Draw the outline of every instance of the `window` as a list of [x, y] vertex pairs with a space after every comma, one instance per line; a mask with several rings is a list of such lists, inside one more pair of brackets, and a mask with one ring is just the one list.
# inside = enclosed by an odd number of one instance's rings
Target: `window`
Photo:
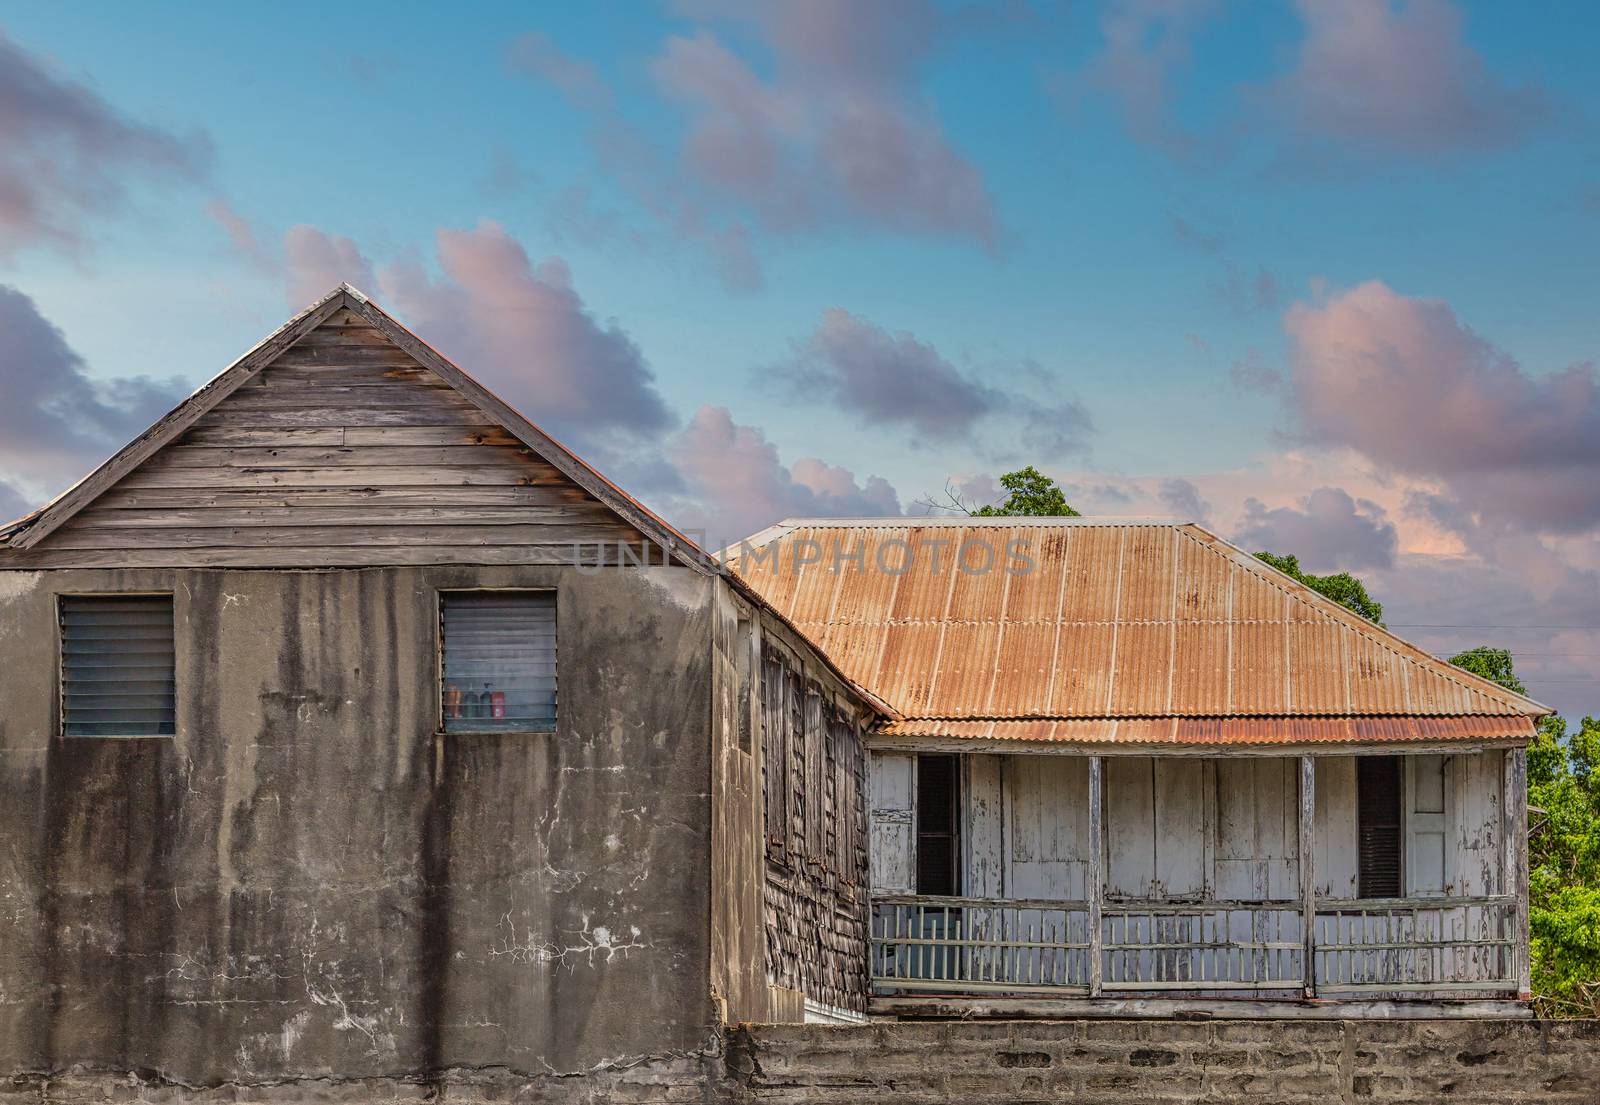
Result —
[[1396, 756], [1359, 757], [1357, 770], [1358, 832], [1358, 895], [1363, 898], [1388, 898], [1401, 896], [1401, 758]]
[[464, 591], [441, 593], [441, 719], [444, 732], [527, 731], [554, 731], [557, 717], [556, 636], [555, 594], [547, 591]]
[[117, 596], [63, 596], [60, 601], [62, 734], [68, 737], [99, 737], [171, 736], [175, 731], [173, 599], [170, 595], [125, 595]]
[[737, 620], [733, 646], [738, 699], [737, 706], [737, 723], [738, 745], [741, 751], [752, 752], [753, 710], [751, 699], [753, 687], [753, 630], [751, 618], [741, 615]]
[[770, 860], [781, 865], [785, 860], [788, 836], [788, 801], [786, 684], [787, 670], [777, 650], [764, 649], [761, 678], [763, 753], [762, 762], [767, 853]]
[[917, 796], [916, 817], [917, 839], [917, 894], [951, 896], [959, 893], [958, 863], [959, 785], [957, 757], [953, 755], [919, 755], [917, 766]]

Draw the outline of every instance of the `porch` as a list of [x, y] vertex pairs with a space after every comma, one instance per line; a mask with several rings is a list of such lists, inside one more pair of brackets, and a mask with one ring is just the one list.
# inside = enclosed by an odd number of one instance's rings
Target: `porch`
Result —
[[1337, 1002], [1518, 1000], [1528, 989], [1522, 834], [1526, 821], [1522, 750], [1488, 747], [1444, 752], [1379, 749], [1357, 754], [1108, 755], [876, 752], [873, 765], [871, 974], [877, 1010], [905, 1012], [923, 1004], [1020, 1001], [1070, 1003], [1173, 999]]

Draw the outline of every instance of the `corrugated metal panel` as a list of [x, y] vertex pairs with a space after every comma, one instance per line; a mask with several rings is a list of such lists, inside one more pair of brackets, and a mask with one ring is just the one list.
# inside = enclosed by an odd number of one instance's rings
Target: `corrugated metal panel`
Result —
[[[982, 519], [930, 522], [888, 519], [793, 523], [771, 531], [761, 564], [731, 565], [812, 638], [853, 678], [907, 716], [1094, 718], [1178, 717], [1215, 718], [1464, 715], [1539, 716], [1539, 705], [1470, 676], [1341, 608], [1197, 526], [1098, 519]], [[959, 571], [993, 560], [988, 573]]]
[[175, 731], [175, 668], [173, 602], [171, 595], [111, 596], [63, 596], [60, 601], [62, 660], [62, 732], [69, 737], [174, 735]]
[[1530, 718], [1498, 715], [1465, 715], [1453, 717], [1266, 718], [992, 719], [977, 721], [928, 718], [903, 719], [886, 725], [880, 732], [890, 738], [954, 738], [1084, 744], [1246, 744], [1251, 745], [1416, 742], [1528, 739], [1534, 735], [1534, 723]]

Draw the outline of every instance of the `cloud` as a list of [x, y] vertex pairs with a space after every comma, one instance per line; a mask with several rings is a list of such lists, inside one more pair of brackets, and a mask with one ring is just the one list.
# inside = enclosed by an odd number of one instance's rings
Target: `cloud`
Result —
[[1323, 487], [1300, 499], [1298, 506], [1269, 508], [1253, 496], [1245, 501], [1244, 517], [1236, 535], [1239, 541], [1250, 548], [1297, 555], [1310, 571], [1347, 570], [1392, 566], [1398, 547], [1397, 529], [1381, 506], [1367, 499], [1354, 499], [1342, 488]]
[[796, 346], [796, 359], [781, 370], [798, 395], [820, 395], [869, 424], [902, 425], [931, 436], [968, 433], [977, 420], [1004, 404], [1004, 395], [964, 376], [932, 346], [907, 333], [892, 334], [840, 308], [826, 309], [816, 329]]
[[290, 308], [298, 310], [314, 302], [343, 282], [368, 292], [377, 285], [372, 265], [351, 238], [327, 234], [311, 225], [292, 226], [284, 235], [283, 254], [286, 282], [285, 295]]
[[528, 32], [515, 39], [508, 50], [507, 61], [514, 71], [551, 83], [576, 105], [588, 108], [600, 108], [610, 106], [610, 91], [591, 64], [565, 55], [543, 32]]
[[1574, 531], [1600, 524], [1600, 377], [1593, 364], [1579, 364], [1548, 375], [1531, 376], [1510, 356], [1460, 322], [1446, 301], [1403, 296], [1375, 280], [1334, 296], [1319, 304], [1294, 304], [1284, 323], [1290, 340], [1290, 390], [1294, 414], [1307, 439], [1322, 445], [1355, 449], [1388, 470], [1443, 481], [1455, 497], [1472, 510], [1550, 531]]
[[1302, 140], [1306, 156], [1321, 156], [1309, 151], [1333, 141], [1349, 152], [1407, 156], [1435, 156], [1510, 145], [1546, 118], [1550, 109], [1537, 88], [1505, 84], [1490, 70], [1481, 55], [1466, 42], [1463, 15], [1446, 0], [1299, 0], [1297, 5], [1307, 30], [1294, 68], [1266, 88], [1259, 99]]
[[556, 257], [533, 264], [522, 246], [495, 223], [485, 221], [472, 230], [439, 229], [435, 238], [441, 278], [433, 279], [416, 261], [384, 267], [379, 278], [384, 294], [410, 325], [532, 420], [573, 443], [596, 449], [619, 445], [618, 437], [656, 436], [672, 428], [676, 420], [657, 390], [654, 376], [637, 344], [617, 323], [597, 320], [574, 288], [567, 263]]
[[874, 475], [860, 481], [849, 471], [812, 458], [799, 459], [791, 466], [782, 465], [776, 448], [758, 428], [736, 424], [727, 408], [704, 405], [669, 443], [666, 453], [694, 498], [678, 504], [672, 513], [688, 527], [703, 530], [714, 547], [734, 542], [786, 517], [899, 515], [901, 511], [898, 495], [886, 481]]
[[206, 205], [206, 212], [224, 232], [235, 250], [257, 268], [269, 272], [277, 266], [270, 251], [258, 238], [249, 222], [222, 198], [215, 198]]
[[86, 86], [64, 79], [0, 32], [0, 255], [40, 243], [75, 246], [81, 242], [81, 222], [120, 207], [132, 185], [152, 180], [194, 181], [201, 176], [209, 155], [209, 145], [202, 137], [181, 137], [128, 119]]
[[857, 4], [792, 0], [752, 10], [752, 22], [776, 58], [776, 74], [765, 80], [709, 31], [669, 38], [651, 68], [662, 93], [688, 110], [690, 131], [683, 151], [684, 164], [698, 182], [752, 210], [764, 223], [784, 231], [852, 217], [902, 230], [972, 237], [991, 247], [997, 244], [999, 228], [982, 174], [950, 145], [916, 86], [918, 71], [944, 30], [939, 11], [928, 2]]
[[826, 402], [867, 426], [904, 428], [924, 439], [917, 444], [935, 446], [952, 437], [970, 437], [985, 419], [1004, 420], [1012, 436], [1028, 449], [1055, 454], [1085, 451], [1093, 423], [1086, 409], [1075, 400], [1061, 398], [1059, 382], [1038, 366], [1026, 363], [1016, 375], [1038, 384], [1053, 394], [1043, 400], [1018, 388], [998, 388], [959, 370], [932, 345], [907, 332], [892, 333], [844, 309], [830, 307], [810, 334], [794, 344], [794, 356], [776, 369], [776, 375], [796, 399]]
[[1202, 496], [1198, 487], [1189, 480], [1182, 478], [1170, 478], [1162, 481], [1158, 493], [1160, 500], [1174, 515], [1187, 520], [1203, 522], [1210, 514], [1211, 506]]
[[0, 414], [0, 500], [8, 493], [37, 501], [71, 483], [178, 403], [192, 389], [181, 379], [158, 380], [147, 377], [93, 379], [60, 330], [42, 316], [32, 299], [17, 289], [0, 284], [0, 392], [5, 398]]
[[[860, 226], [973, 240], [996, 250], [1002, 231], [984, 177], [949, 141], [921, 84], [922, 70], [940, 45], [1009, 22], [986, 9], [947, 12], [929, 0], [892, 0], [866, 5], [835, 0], [781, 0], [761, 5], [703, 2], [678, 5], [695, 25], [664, 40], [648, 69], [663, 103], [682, 116], [681, 134], [654, 121], [647, 127], [625, 117], [592, 65], [564, 54], [542, 34], [517, 40], [511, 51], [514, 70], [558, 86], [590, 120], [592, 141], [602, 167], [677, 239], [698, 246], [724, 283], [738, 290], [756, 289], [763, 281], [752, 238], [756, 228], [783, 235]], [[727, 43], [754, 41], [761, 71]]]
[[1171, 78], [1191, 60], [1193, 35], [1216, 8], [1215, 0], [1115, 0], [1103, 8], [1100, 23], [1104, 47], [1082, 74], [1084, 82], [1113, 98], [1128, 129], [1139, 140], [1177, 156], [1186, 156], [1196, 151], [1196, 138], [1174, 123], [1169, 110]]
[[29, 500], [16, 488], [0, 479], [0, 523], [4, 523], [22, 516], [30, 510]]

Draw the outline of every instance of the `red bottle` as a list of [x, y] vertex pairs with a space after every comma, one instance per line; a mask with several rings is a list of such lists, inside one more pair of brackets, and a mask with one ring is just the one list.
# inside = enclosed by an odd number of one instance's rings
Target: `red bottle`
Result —
[[504, 719], [506, 715], [506, 696], [504, 692], [494, 691], [489, 695], [490, 705], [490, 716], [495, 719]]

